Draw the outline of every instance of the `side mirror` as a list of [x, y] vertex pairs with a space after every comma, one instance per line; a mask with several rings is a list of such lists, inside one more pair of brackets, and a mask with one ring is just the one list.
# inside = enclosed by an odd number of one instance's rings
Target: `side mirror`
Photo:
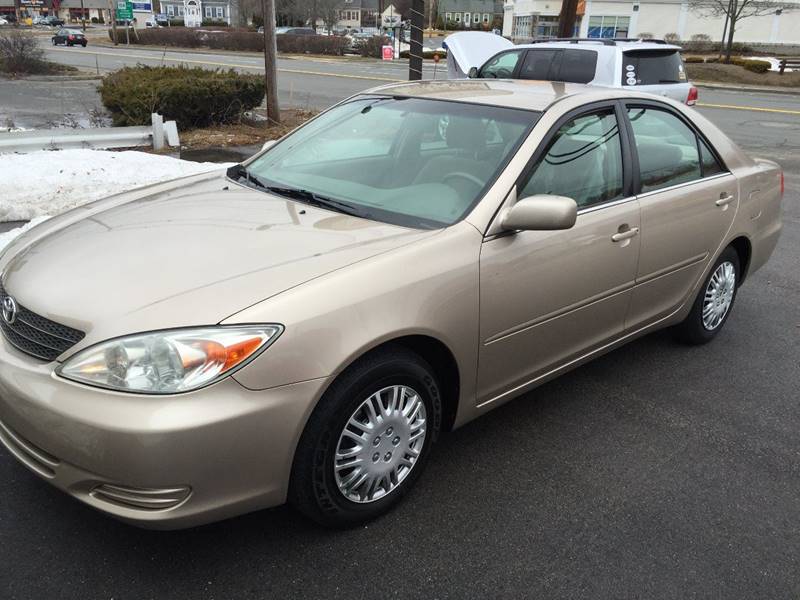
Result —
[[473, 79], [478, 77], [478, 68], [474, 66], [469, 69], [468, 74], [468, 78]]
[[577, 217], [577, 204], [573, 199], [561, 196], [541, 194], [527, 197], [520, 200], [504, 211], [500, 221], [501, 226], [508, 230], [565, 230], [573, 227]]
[[277, 140], [269, 140], [264, 143], [262, 147], [262, 151], [266, 150], [271, 147], [277, 143]]

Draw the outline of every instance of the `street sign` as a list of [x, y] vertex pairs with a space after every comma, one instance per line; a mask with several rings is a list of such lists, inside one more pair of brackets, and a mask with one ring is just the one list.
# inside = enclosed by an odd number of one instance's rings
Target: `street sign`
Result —
[[116, 18], [119, 20], [127, 20], [129, 21], [133, 19], [133, 7], [132, 3], [126, 0], [118, 0], [116, 4]]
[[394, 51], [393, 46], [389, 45], [383, 45], [382, 48], [382, 60], [394, 60]]

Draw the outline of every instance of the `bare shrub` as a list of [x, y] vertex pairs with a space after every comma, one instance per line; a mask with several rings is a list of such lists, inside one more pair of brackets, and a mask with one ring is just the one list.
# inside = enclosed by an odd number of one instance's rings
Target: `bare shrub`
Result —
[[12, 74], [31, 74], [47, 72], [50, 70], [49, 65], [44, 59], [44, 52], [39, 46], [35, 37], [29, 32], [11, 29], [0, 32], [0, 70]]

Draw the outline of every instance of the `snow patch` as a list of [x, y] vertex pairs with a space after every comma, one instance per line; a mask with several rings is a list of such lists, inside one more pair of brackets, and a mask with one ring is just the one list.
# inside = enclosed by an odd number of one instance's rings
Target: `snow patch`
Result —
[[115, 152], [84, 149], [55, 151], [40, 151], [23, 154], [0, 154], [0, 221], [30, 220], [45, 215], [55, 215], [80, 205], [123, 191], [184, 176], [227, 168], [232, 163], [198, 163], [136, 151]]
[[17, 237], [29, 229], [45, 221], [51, 217], [48, 215], [43, 215], [35, 218], [30, 221], [23, 226], [0, 233], [0, 252]]

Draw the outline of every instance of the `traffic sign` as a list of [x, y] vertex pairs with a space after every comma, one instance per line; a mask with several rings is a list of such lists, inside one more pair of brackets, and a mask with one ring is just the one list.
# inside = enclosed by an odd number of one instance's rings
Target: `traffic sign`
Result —
[[133, 7], [132, 2], [125, 0], [118, 0], [116, 4], [116, 18], [119, 20], [126, 20], [131, 21], [133, 18]]

